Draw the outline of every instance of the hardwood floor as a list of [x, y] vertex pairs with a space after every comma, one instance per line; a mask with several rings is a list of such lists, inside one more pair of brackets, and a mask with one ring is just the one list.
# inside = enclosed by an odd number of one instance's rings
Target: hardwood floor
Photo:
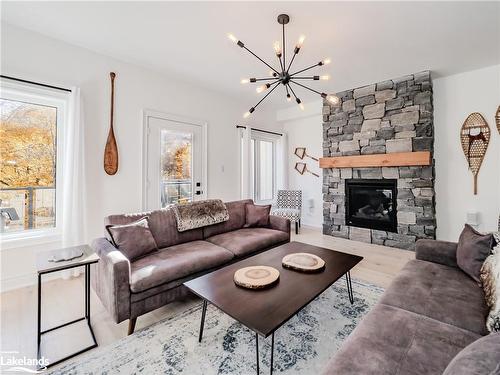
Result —
[[[351, 271], [352, 277], [364, 281], [386, 288], [407, 261], [414, 258], [413, 252], [376, 245], [361, 243], [322, 235], [320, 230], [303, 227], [299, 235], [292, 234], [292, 240], [299, 241], [336, 250], [363, 256], [364, 260]], [[25, 356], [31, 358], [36, 357], [36, 329], [37, 295], [36, 287], [32, 286], [11, 291], [0, 294], [0, 351], [18, 352], [15, 357]], [[42, 330], [77, 318], [83, 315], [84, 294], [83, 287], [83, 276], [67, 280], [58, 279], [43, 283]], [[83, 322], [43, 336], [42, 342], [42, 353], [49, 359], [55, 359], [71, 352], [76, 351], [91, 343], [90, 335]], [[93, 291], [91, 291], [91, 311], [92, 323], [99, 346], [104, 346], [126, 336], [128, 325], [128, 321], [117, 324], [111, 319]], [[136, 327], [136, 331], [176, 314], [199, 301], [195, 297], [170, 304], [138, 318]]]

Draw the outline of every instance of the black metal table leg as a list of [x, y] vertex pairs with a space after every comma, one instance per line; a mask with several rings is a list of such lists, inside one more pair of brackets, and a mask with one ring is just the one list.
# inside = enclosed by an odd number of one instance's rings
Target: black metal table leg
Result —
[[203, 334], [204, 324], [206, 312], [207, 306], [207, 300], [203, 300], [202, 316], [201, 319], [199, 335], [199, 342], [201, 342]]
[[256, 340], [256, 359], [257, 375], [261, 374], [260, 373], [259, 364], [259, 348], [258, 339], [258, 335], [257, 333], [255, 334]]
[[273, 368], [274, 350], [274, 332], [272, 333], [271, 346], [271, 356], [270, 367], [270, 371], [271, 375], [273, 374]]
[[40, 359], [40, 354], [41, 334], [41, 275], [39, 272], [38, 277], [38, 295], [37, 320], [37, 359]]
[[[41, 326], [41, 311], [42, 307], [41, 294], [42, 293], [41, 286], [41, 278], [43, 274], [59, 271], [57, 270], [38, 274], [38, 311], [37, 334], [37, 358], [41, 359], [41, 339], [42, 335], [84, 320], [86, 321], [92, 337], [93, 343], [90, 345], [77, 352], [60, 359], [47, 365], [47, 367], [53, 366], [98, 346], [91, 324], [90, 313], [90, 264], [85, 264], [85, 274], [84, 287], [85, 291], [84, 300], [84, 307], [85, 309], [83, 317], [70, 321], [48, 329], [42, 331]], [[41, 367], [37, 368], [41, 370]]]
[[347, 287], [349, 299], [351, 304], [353, 304], [354, 300], [352, 286], [351, 278], [350, 273], [350, 271], [347, 271], [346, 276]]

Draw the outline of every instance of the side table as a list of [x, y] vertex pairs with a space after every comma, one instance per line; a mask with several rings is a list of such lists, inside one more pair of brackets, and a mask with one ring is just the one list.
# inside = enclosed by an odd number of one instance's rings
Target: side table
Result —
[[[91, 324], [90, 309], [90, 265], [99, 262], [99, 257], [89, 245], [83, 245], [43, 252], [37, 254], [36, 264], [38, 276], [38, 310], [37, 333], [37, 358], [40, 359], [41, 355], [41, 338], [43, 334], [56, 330], [81, 321], [86, 320], [93, 340], [93, 344], [77, 352], [56, 361], [50, 363], [47, 367], [53, 366], [82, 353], [98, 346]], [[42, 295], [42, 276], [50, 273], [72, 269], [78, 267], [85, 267], [85, 298], [84, 302], [85, 310], [83, 317], [62, 324], [42, 331], [41, 328], [42, 303], [41, 299]], [[80, 251], [84, 253], [80, 256], [66, 261], [53, 262], [51, 259], [63, 257], [68, 258]]]

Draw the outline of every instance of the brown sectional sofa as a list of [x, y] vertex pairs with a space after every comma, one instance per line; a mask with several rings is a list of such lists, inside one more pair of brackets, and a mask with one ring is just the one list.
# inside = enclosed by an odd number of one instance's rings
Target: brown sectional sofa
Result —
[[103, 304], [117, 323], [130, 318], [129, 334], [133, 332], [137, 317], [162, 306], [188, 294], [188, 290], [182, 283], [228, 264], [290, 241], [290, 220], [270, 215], [270, 226], [265, 228], [245, 228], [245, 204], [253, 204], [252, 199], [225, 203], [229, 213], [229, 220], [222, 223], [178, 233], [175, 217], [171, 209], [158, 210], [147, 213], [112, 215], [105, 218], [105, 225], [127, 224], [148, 215], [150, 229], [159, 249], [143, 257], [131, 262], [106, 238], [95, 239], [92, 246], [101, 258], [92, 277], [92, 285]]
[[[408, 262], [386, 291], [379, 302], [367, 315], [351, 334], [323, 371], [323, 375], [366, 374], [382, 375], [401, 374], [415, 375], [430, 374], [442, 374], [454, 357], [464, 348], [487, 334], [485, 324], [487, 309], [482, 288], [473, 280], [458, 268], [456, 261], [456, 243], [430, 240], [419, 240], [416, 246], [416, 259]], [[487, 353], [489, 349], [483, 346], [485, 350], [476, 350], [476, 364], [480, 365], [483, 355], [485, 359], [492, 354]], [[490, 334], [489, 340], [496, 342], [497, 348], [500, 344], [500, 334]], [[469, 371], [459, 373], [482, 374], [472, 370], [473, 365], [468, 361]], [[454, 369], [447, 373], [457, 373]]]

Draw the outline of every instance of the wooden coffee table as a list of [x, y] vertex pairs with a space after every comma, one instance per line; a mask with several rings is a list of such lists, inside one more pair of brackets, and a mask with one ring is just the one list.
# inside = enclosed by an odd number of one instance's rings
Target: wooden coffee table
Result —
[[[187, 282], [184, 285], [197, 295], [203, 299], [203, 305], [199, 336], [201, 343], [207, 306], [209, 302], [254, 332], [256, 339], [257, 374], [259, 374], [259, 355], [258, 336], [267, 337], [272, 334], [271, 351], [271, 374], [273, 370], [274, 342], [274, 332], [341, 277], [345, 275], [349, 300], [353, 304], [353, 295], [350, 274], [350, 270], [363, 259], [362, 257], [331, 250], [298, 242], [291, 242], [232, 264], [220, 269]], [[253, 265], [262, 265], [274, 267], [279, 270], [280, 274], [279, 282], [268, 289], [260, 290], [251, 290], [239, 287], [233, 282], [233, 276], [236, 270]], [[285, 255], [298, 252], [306, 252], [314, 254], [320, 257], [326, 262], [325, 269], [318, 273], [302, 273], [282, 267], [282, 259]]]

